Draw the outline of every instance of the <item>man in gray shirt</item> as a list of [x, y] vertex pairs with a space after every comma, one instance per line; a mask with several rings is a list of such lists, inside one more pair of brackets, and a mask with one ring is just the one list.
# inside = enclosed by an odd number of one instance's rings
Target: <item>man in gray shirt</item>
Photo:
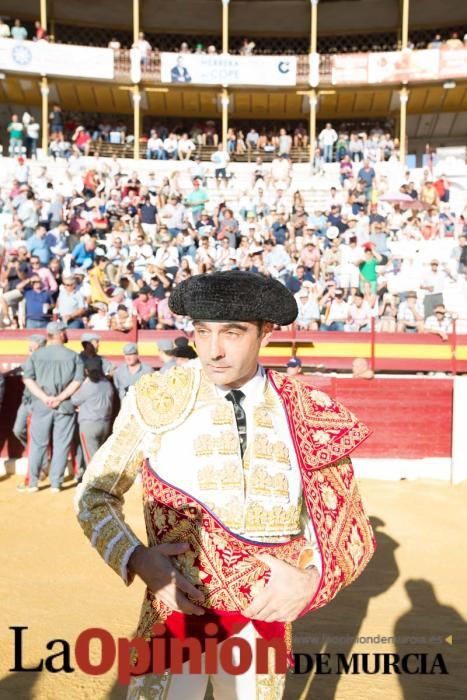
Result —
[[138, 353], [137, 345], [134, 343], [129, 343], [124, 346], [123, 351], [125, 364], [119, 366], [113, 376], [114, 385], [118, 393], [120, 400], [124, 398], [130, 386], [135, 384], [143, 375], [153, 372], [153, 369], [148, 365], [141, 362]]
[[65, 324], [60, 321], [52, 321], [47, 327], [48, 345], [35, 351], [24, 364], [24, 381], [26, 388], [32, 393], [31, 444], [29, 459], [29, 492], [38, 491], [38, 482], [42, 463], [52, 434], [52, 446], [53, 454], [51, 462], [50, 479], [53, 493], [60, 492], [75, 426], [75, 412], [70, 397], [79, 387], [84, 377], [83, 364], [78, 354], [63, 346], [68, 341]]
[[[86, 466], [100, 447], [105, 441], [110, 433], [114, 394], [114, 388], [109, 380], [102, 375], [101, 357], [96, 356], [88, 358], [85, 367], [86, 378], [77, 391], [72, 395], [71, 400], [78, 411], [79, 434]], [[83, 477], [84, 467], [78, 476], [78, 481]]]

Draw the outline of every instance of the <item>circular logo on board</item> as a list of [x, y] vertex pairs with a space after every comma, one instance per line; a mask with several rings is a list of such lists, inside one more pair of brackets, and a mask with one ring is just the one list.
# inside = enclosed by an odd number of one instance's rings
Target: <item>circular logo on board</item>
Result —
[[13, 47], [12, 54], [12, 58], [15, 63], [20, 66], [25, 66], [32, 62], [32, 53], [30, 49], [22, 43], [18, 43]]

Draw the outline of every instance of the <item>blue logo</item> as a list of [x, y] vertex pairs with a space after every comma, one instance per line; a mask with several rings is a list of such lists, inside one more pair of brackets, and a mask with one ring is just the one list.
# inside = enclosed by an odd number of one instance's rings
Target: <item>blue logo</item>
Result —
[[12, 53], [12, 59], [17, 65], [21, 66], [25, 66], [31, 63], [32, 59], [32, 53], [30, 49], [21, 42], [16, 44], [13, 48]]
[[289, 61], [280, 61], [278, 65], [278, 69], [280, 73], [285, 74], [289, 72], [290, 72], [290, 65]]

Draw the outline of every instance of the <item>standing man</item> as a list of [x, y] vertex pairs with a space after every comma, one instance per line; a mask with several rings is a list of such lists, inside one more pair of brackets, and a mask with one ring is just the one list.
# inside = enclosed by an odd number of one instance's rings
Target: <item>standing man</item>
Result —
[[[374, 538], [355, 483], [349, 453], [367, 437], [369, 431], [353, 414], [325, 394], [275, 371], [266, 371], [257, 363], [260, 350], [268, 341], [274, 325], [290, 325], [298, 312], [294, 297], [279, 281], [247, 272], [231, 271], [196, 276], [179, 284], [169, 299], [172, 312], [192, 319], [200, 366], [174, 368], [165, 374], [154, 373], [142, 378], [126, 397], [111, 436], [92, 461], [77, 494], [76, 504], [81, 525], [107, 563], [129, 584], [137, 574], [146, 582], [147, 590], [137, 636], [150, 639], [154, 623], [164, 623], [166, 638], [197, 638], [202, 646], [207, 638], [206, 622], [214, 622], [219, 643], [235, 633], [249, 644], [253, 658], [251, 668], [239, 677], [219, 671], [211, 676], [215, 698], [282, 698], [286, 674], [256, 674], [255, 639], [288, 638], [290, 621], [325, 604], [361, 573], [374, 552]], [[209, 678], [207, 674], [190, 675], [185, 663], [182, 674], [152, 674], [147, 664], [140, 663], [139, 676], [131, 679], [128, 699], [203, 697]], [[149, 546], [144, 546], [123, 520], [123, 495], [141, 470]]]
[[52, 456], [50, 472], [51, 491], [57, 494], [61, 489], [69, 451], [73, 437], [75, 422], [75, 413], [70, 398], [80, 385], [83, 379], [83, 363], [77, 354], [64, 346], [67, 341], [66, 326], [62, 321], [52, 321], [47, 326], [48, 345], [35, 351], [24, 364], [24, 384], [32, 395], [31, 442], [29, 458], [29, 492], [39, 491], [38, 484], [40, 471], [52, 436]]
[[123, 348], [124, 359], [125, 363], [119, 366], [116, 370], [113, 376], [114, 385], [118, 393], [120, 400], [123, 400], [130, 386], [134, 385], [142, 376], [153, 372], [153, 369], [148, 365], [141, 362], [138, 353], [138, 349], [136, 343], [127, 343]]

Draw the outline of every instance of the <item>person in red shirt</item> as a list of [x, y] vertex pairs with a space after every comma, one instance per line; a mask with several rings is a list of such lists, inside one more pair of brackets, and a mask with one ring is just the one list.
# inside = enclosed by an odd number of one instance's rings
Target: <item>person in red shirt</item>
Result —
[[139, 328], [157, 329], [157, 308], [158, 300], [151, 295], [151, 290], [149, 286], [145, 285], [138, 290], [138, 298], [132, 303], [135, 310]]

